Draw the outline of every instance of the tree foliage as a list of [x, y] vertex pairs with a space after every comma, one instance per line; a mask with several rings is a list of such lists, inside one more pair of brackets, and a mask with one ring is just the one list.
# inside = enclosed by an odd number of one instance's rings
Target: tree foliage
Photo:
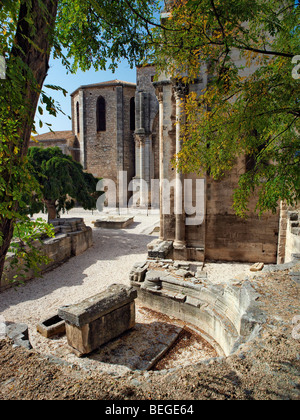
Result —
[[126, 59], [132, 68], [144, 59], [149, 43], [146, 21], [153, 19], [154, 11], [158, 9], [159, 2], [154, 0], [72, 0], [61, 0], [59, 4], [55, 35], [54, 56], [63, 56], [67, 65], [73, 73], [79, 68], [84, 71], [92, 66], [97, 70], [116, 69], [121, 60]]
[[[43, 265], [49, 264], [50, 260], [41, 250], [45, 238], [55, 237], [53, 226], [45, 223], [43, 219], [39, 218], [35, 220], [22, 220], [16, 223], [14, 229], [14, 234], [10, 246], [9, 251], [12, 255], [7, 266], [7, 271], [13, 270], [15, 274], [12, 279], [11, 282], [17, 285], [22, 284], [30, 270], [34, 277], [39, 275]], [[6, 269], [5, 271], [4, 278], [6, 274]]]
[[96, 209], [96, 203], [99, 193], [96, 192], [96, 187], [99, 180], [92, 175], [83, 171], [82, 165], [74, 161], [71, 156], [65, 156], [58, 147], [47, 148], [33, 147], [28, 150], [28, 162], [31, 173], [41, 188], [41, 194], [31, 194], [25, 201], [30, 203], [28, 211], [33, 214], [43, 211], [48, 212], [49, 220], [54, 219], [61, 211], [65, 212], [73, 208], [77, 202], [86, 210]]
[[159, 69], [168, 73], [171, 77], [184, 83], [192, 83], [200, 77], [208, 75], [208, 83], [200, 95], [192, 88], [185, 105], [187, 121], [182, 133], [184, 142], [182, 150], [178, 157], [178, 169], [187, 172], [209, 173], [215, 179], [221, 179], [234, 167], [239, 156], [246, 156], [247, 170], [240, 168], [240, 182], [234, 196], [234, 204], [237, 215], [246, 216], [250, 198], [258, 192], [257, 207], [261, 213], [268, 210], [276, 211], [280, 199], [292, 205], [299, 199], [300, 190], [299, 152], [300, 148], [299, 131], [299, 99], [300, 95], [299, 80], [292, 78], [292, 58], [300, 53], [299, 7], [293, 1], [263, 0], [178, 0], [175, 4], [168, 18], [163, 21], [163, 27], [156, 29], [153, 38], [158, 43], [153, 57]]

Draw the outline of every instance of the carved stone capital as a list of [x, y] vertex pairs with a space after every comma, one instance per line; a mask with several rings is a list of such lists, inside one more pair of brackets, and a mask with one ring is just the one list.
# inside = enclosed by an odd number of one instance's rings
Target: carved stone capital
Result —
[[144, 146], [145, 145], [146, 137], [144, 134], [135, 134], [135, 140], [136, 144], [140, 147], [140, 146]]
[[189, 93], [189, 85], [185, 83], [181, 82], [183, 81], [179, 79], [174, 79], [173, 82], [173, 87], [176, 99], [184, 99]]
[[157, 98], [159, 103], [162, 103], [163, 101], [163, 88], [164, 87], [161, 86], [157, 87], [155, 91], [156, 95]]

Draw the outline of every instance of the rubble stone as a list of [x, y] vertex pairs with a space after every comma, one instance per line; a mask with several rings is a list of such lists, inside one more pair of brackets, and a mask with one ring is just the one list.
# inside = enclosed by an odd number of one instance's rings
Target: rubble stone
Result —
[[141, 282], [143, 282], [145, 278], [146, 273], [148, 269], [149, 265], [147, 261], [139, 263], [136, 263], [134, 266], [130, 274], [130, 281]]
[[264, 267], [264, 263], [257, 263], [253, 265], [250, 269], [251, 272], [255, 272], [262, 271]]

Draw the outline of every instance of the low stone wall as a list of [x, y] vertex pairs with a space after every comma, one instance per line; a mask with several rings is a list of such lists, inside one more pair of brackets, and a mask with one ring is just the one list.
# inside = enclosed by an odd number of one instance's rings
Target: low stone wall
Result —
[[259, 328], [260, 323], [266, 320], [256, 304], [257, 294], [248, 282], [231, 286], [222, 284], [216, 285], [210, 283], [202, 277], [201, 269], [193, 273], [188, 263], [178, 271], [176, 276], [171, 275], [168, 271], [161, 271], [162, 263], [170, 264], [169, 259], [158, 263], [150, 261], [135, 265], [130, 276], [131, 286], [135, 287], [138, 293], [138, 297], [145, 306], [181, 320], [193, 326], [213, 345], [220, 355], [227, 356], [236, 350], [242, 343], [247, 341], [253, 332]]
[[[41, 266], [41, 272], [42, 274], [54, 268], [74, 256], [80, 255], [93, 245], [92, 228], [85, 226], [83, 218], [65, 218], [49, 221], [54, 226], [55, 236], [54, 238], [48, 238], [42, 241], [42, 245], [38, 241], [36, 246], [40, 248], [42, 253], [50, 259], [49, 264]], [[10, 263], [14, 256], [13, 254], [8, 254], [6, 261], [4, 273], [0, 285], [0, 292], [7, 289], [15, 286], [18, 282], [18, 278], [14, 280], [14, 277], [21, 273], [15, 269], [13, 271], [10, 267]], [[23, 271], [24, 276], [20, 277], [20, 281], [22, 282], [30, 280], [34, 277], [34, 272], [31, 270], [28, 272]]]

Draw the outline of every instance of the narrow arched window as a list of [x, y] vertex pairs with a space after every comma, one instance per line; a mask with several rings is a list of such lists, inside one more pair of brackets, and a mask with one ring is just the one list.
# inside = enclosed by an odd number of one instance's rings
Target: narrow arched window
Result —
[[77, 132], [79, 135], [80, 131], [80, 117], [79, 102], [77, 102], [76, 105], [76, 114], [77, 128]]
[[100, 96], [97, 101], [97, 116], [96, 114], [97, 122], [97, 131], [99, 132], [106, 131], [106, 104], [105, 99], [101, 96]]
[[135, 99], [133, 96], [130, 101], [130, 129], [131, 131], [135, 131]]

